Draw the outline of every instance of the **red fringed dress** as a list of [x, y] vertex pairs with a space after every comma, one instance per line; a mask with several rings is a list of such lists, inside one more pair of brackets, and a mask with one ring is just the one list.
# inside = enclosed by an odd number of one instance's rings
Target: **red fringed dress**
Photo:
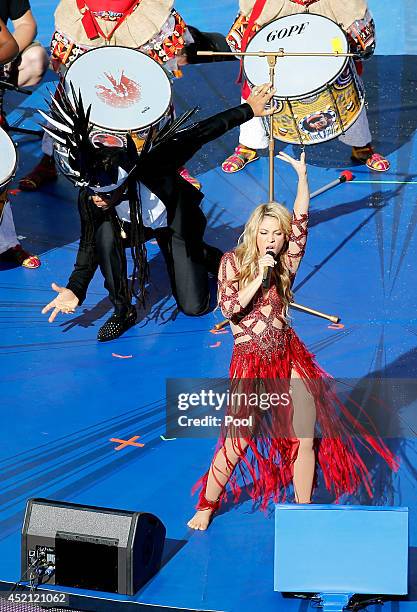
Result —
[[[234, 252], [227, 252], [222, 258], [219, 275], [219, 302], [222, 312], [230, 321], [235, 343], [230, 368], [230, 395], [236, 394], [247, 399], [230, 402], [226, 413], [241, 421], [239, 426], [233, 423], [223, 427], [216, 450], [224, 454], [226, 466], [232, 467], [225, 445], [227, 438], [231, 440], [234, 451], [240, 458], [221, 496], [221, 501], [227, 497], [227, 489], [231, 490], [236, 502], [244, 485], [250, 495], [262, 508], [266, 508], [270, 500], [277, 502], [286, 500], [286, 487], [292, 482], [294, 462], [297, 456], [300, 437], [313, 437], [317, 463], [322, 471], [326, 487], [334, 494], [336, 501], [342, 494], [355, 492], [362, 484], [372, 497], [372, 483], [370, 475], [358, 451], [360, 447], [379, 454], [394, 471], [398, 469], [397, 461], [378, 434], [371, 421], [357, 403], [353, 410], [340, 401], [334, 390], [334, 379], [319, 366], [304, 344], [282, 316], [283, 302], [275, 285], [264, 295], [261, 287], [247, 307], [242, 307], [239, 301], [237, 277], [238, 269]], [[290, 385], [291, 375], [298, 377], [291, 385], [304, 384], [305, 396], [314, 404], [315, 422], [312, 434], [303, 433], [303, 425], [296, 438], [293, 425], [294, 407]], [[299, 219], [293, 214], [287, 257], [292, 283], [305, 251], [308, 215], [301, 215]], [[203, 507], [208, 472], [193, 486], [193, 492], [201, 487], [200, 502]], [[274, 393], [275, 406], [262, 407], [262, 398], [271, 398]], [[284, 401], [277, 405], [278, 398], [283, 399], [286, 393], [290, 400], [286, 406]], [[212, 464], [210, 468], [216, 479], [216, 474]], [[252, 399], [254, 395], [258, 398], [254, 405]]]

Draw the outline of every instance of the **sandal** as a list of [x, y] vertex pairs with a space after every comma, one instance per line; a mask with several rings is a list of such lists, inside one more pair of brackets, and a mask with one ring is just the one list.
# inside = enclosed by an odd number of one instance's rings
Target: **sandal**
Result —
[[30, 192], [38, 190], [42, 186], [56, 180], [58, 176], [54, 160], [51, 156], [44, 155], [41, 160], [29, 174], [22, 178], [19, 182], [19, 188], [23, 191], [30, 191]]
[[365, 164], [369, 169], [380, 172], [384, 172], [390, 169], [390, 162], [386, 158], [379, 154], [374, 152], [373, 147], [369, 144], [363, 147], [352, 147], [352, 152], [351, 159], [357, 163]]
[[235, 149], [235, 153], [227, 158], [222, 164], [222, 170], [227, 173], [233, 173], [237, 172], [241, 170], [248, 164], [259, 159], [259, 156], [256, 150], [249, 148], [239, 144]]
[[185, 167], [181, 167], [179, 171], [180, 176], [196, 188], [196, 189], [201, 190], [202, 185], [201, 184], [196, 178], [191, 176], [188, 171]]
[[6, 260], [16, 263], [19, 265], [29, 269], [35, 269], [41, 267], [41, 262], [38, 256], [32, 255], [23, 249], [23, 247], [19, 244], [1, 254], [1, 257]]
[[379, 172], [387, 172], [390, 168], [390, 162], [384, 157], [378, 153], [374, 153], [366, 162], [366, 166], [370, 169]]

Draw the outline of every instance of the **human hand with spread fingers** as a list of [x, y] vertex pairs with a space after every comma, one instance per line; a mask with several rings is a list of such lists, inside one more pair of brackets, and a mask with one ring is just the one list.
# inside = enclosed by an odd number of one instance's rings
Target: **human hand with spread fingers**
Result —
[[73, 314], [79, 303], [79, 300], [71, 290], [60, 286], [53, 282], [51, 286], [53, 290], [59, 294], [41, 310], [42, 314], [45, 314], [54, 309], [48, 319], [49, 323], [53, 322], [59, 313], [69, 314]]

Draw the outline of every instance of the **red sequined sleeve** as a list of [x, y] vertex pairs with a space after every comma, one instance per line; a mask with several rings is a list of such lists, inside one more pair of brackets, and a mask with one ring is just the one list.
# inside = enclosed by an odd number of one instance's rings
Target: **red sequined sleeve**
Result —
[[243, 310], [239, 300], [238, 290], [238, 282], [235, 280], [238, 273], [234, 252], [226, 252], [223, 256], [221, 260], [218, 279], [218, 299], [219, 305], [223, 314], [226, 318], [231, 319]]
[[292, 222], [292, 229], [289, 240], [288, 253], [287, 252], [290, 271], [291, 275], [294, 276], [300, 264], [302, 257], [304, 256], [307, 239], [308, 229], [307, 230], [308, 220], [308, 214], [301, 214], [298, 218], [293, 211]]

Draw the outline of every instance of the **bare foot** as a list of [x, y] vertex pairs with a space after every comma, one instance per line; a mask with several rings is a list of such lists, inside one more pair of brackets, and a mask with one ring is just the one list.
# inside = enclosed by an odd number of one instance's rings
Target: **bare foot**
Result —
[[197, 530], [206, 530], [211, 520], [212, 515], [214, 511], [210, 508], [206, 509], [197, 511], [190, 521], [186, 524], [191, 528]]

